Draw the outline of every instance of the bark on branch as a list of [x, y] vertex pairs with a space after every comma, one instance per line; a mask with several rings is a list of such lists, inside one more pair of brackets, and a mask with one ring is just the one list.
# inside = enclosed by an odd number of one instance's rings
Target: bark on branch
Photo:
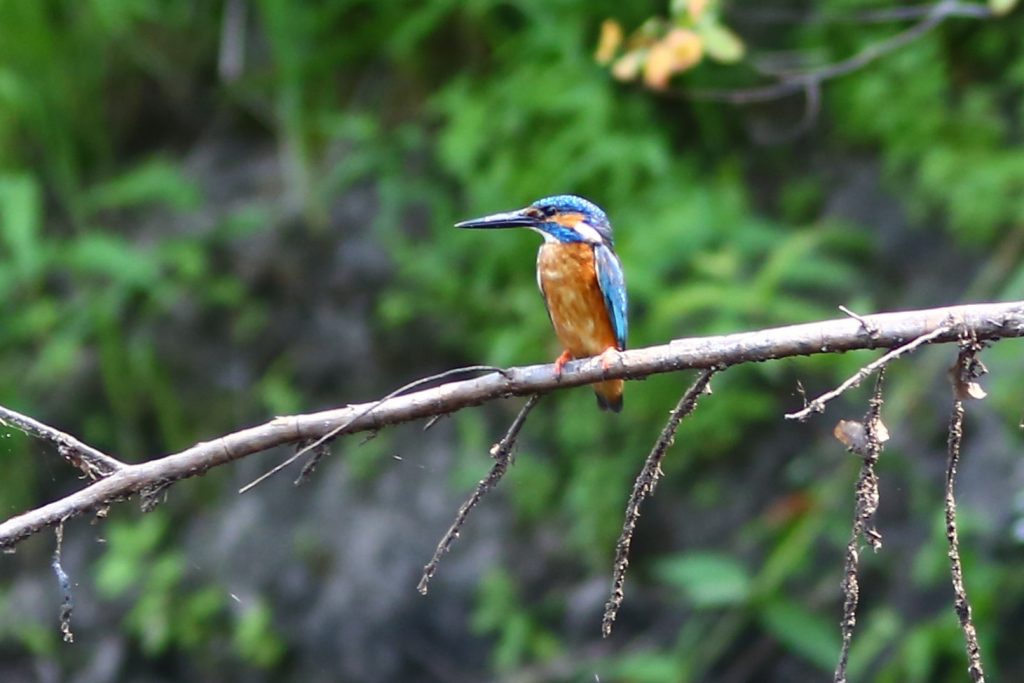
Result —
[[182, 452], [135, 464], [120, 464], [100, 480], [64, 498], [11, 518], [0, 525], [0, 549], [9, 549], [32, 534], [131, 495], [204, 473], [212, 468], [281, 445], [318, 439], [343, 426], [337, 435], [376, 430], [389, 425], [445, 414], [502, 397], [544, 393], [613, 378], [637, 379], [655, 374], [690, 369], [719, 369], [743, 363], [849, 350], [899, 347], [926, 335], [936, 334], [930, 343], [956, 342], [967, 333], [979, 340], [1024, 336], [1024, 301], [1006, 303], [969, 305], [840, 319], [722, 336], [684, 339], [622, 353], [619, 363], [604, 369], [597, 358], [568, 363], [559, 380], [555, 378], [552, 364], [518, 367], [468, 380], [456, 381], [388, 399], [310, 414], [283, 417], [206, 442], [202, 442]]

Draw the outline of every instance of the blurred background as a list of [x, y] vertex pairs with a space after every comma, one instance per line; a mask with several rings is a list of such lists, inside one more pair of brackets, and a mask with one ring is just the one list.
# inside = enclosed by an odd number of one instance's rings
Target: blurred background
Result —
[[[800, 93], [745, 106], [697, 98], [695, 89], [746, 87], [844, 59], [919, 22], [929, 6], [847, 0], [758, 2], [366, 1], [0, 0], [0, 403], [59, 427], [131, 463], [150, 459], [270, 418], [374, 399], [415, 378], [461, 365], [549, 363], [559, 350], [534, 283], [535, 234], [456, 232], [452, 222], [568, 191], [601, 203], [613, 221], [631, 298], [630, 346], [837, 317], [839, 303], [861, 313], [1024, 298], [1024, 15], [1009, 1], [963, 5], [942, 25], [845, 77], [822, 83], [819, 102]], [[782, 419], [801, 402], [797, 383], [816, 396], [878, 355], [854, 353], [731, 368], [682, 427], [635, 537], [625, 605], [610, 639], [599, 633], [625, 497], [669, 410], [692, 379], [689, 372], [629, 383], [622, 415], [600, 414], [587, 388], [546, 397], [524, 427], [510, 475], [473, 515], [424, 598], [415, 589], [420, 572], [459, 505], [490, 466], [489, 451], [523, 403], [516, 398], [461, 412], [426, 431], [417, 423], [341, 440], [308, 484], [293, 487], [294, 470], [240, 497], [236, 490], [290, 453], [264, 453], [176, 485], [156, 511], [143, 516], [135, 502], [113, 506], [106, 521], [76, 520], [65, 529], [64, 566], [74, 584], [73, 645], [60, 642], [53, 533], [40, 533], [0, 559], [0, 679], [10, 682], [211, 681], [623, 681], [639, 683], [827, 681], [839, 653], [840, 583], [859, 463], [830, 435], [837, 419], [863, 416], [868, 389], [855, 390], [807, 425]], [[914, 682], [966, 681], [964, 647], [952, 606], [941, 508], [953, 346], [926, 349], [890, 368], [882, 416], [893, 435], [880, 461], [882, 552], [865, 552], [851, 681]], [[986, 351], [988, 399], [969, 405], [960, 492], [962, 552], [988, 673], [995, 680], [1024, 680], [1024, 486], [1021, 341], [1008, 340]], [[52, 447], [0, 426], [0, 516], [7, 518], [84, 486]]]

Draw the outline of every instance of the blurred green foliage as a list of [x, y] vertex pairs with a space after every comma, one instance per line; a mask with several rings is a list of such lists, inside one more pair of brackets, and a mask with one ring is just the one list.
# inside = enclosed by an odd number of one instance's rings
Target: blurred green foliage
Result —
[[497, 644], [492, 655], [495, 666], [499, 671], [506, 672], [526, 662], [536, 661], [545, 662], [560, 654], [561, 649], [558, 636], [543, 625], [543, 620], [534, 612], [541, 611], [523, 607], [523, 598], [513, 578], [501, 569], [495, 569], [483, 577], [480, 586], [480, 598], [471, 626], [480, 633], [493, 634], [497, 637]]
[[[1024, 21], [1019, 11], [994, 21], [955, 20], [847, 78], [827, 84], [815, 131], [785, 148], [757, 146], [751, 133], [765, 120], [784, 130], [793, 111], [783, 102], [755, 111], [669, 98], [616, 82], [592, 57], [603, 19], [634, 27], [666, 11], [664, 3], [341, 0], [299, 4], [272, 0], [248, 3], [246, 68], [238, 80], [217, 78], [225, 10], [214, 3], [144, 1], [0, 2], [0, 403], [49, 420], [128, 460], [171, 451], [264, 417], [353, 400], [343, 379], [328, 394], [298, 378], [303, 352], [265, 342], [283, 311], [302, 304], [273, 297], [293, 277], [312, 298], [324, 285], [284, 266], [260, 280], [236, 256], [283, 233], [292, 241], [352, 243], [336, 217], [337, 204], [372, 197], [367, 234], [386, 249], [391, 275], [362, 312], [381, 358], [394, 359], [376, 394], [442, 363], [522, 364], [550, 360], [558, 353], [532, 279], [536, 240], [528, 235], [456, 233], [451, 222], [562, 191], [592, 196], [612, 215], [629, 288], [632, 345], [833, 317], [838, 302], [860, 311], [1024, 297], [1024, 155], [1019, 144], [1024, 118]], [[604, 651], [601, 680], [651, 682], [716, 679], [746, 659], [826, 676], [838, 654], [839, 574], [848, 528], [854, 463], [836, 463], [837, 444], [780, 427], [780, 413], [796, 404], [794, 368], [774, 364], [731, 369], [682, 427], [637, 547], [621, 626], [641, 644]], [[687, 377], [665, 376], [629, 385], [621, 420], [600, 419], [586, 390], [549, 396], [531, 419], [504, 492], [520, 524], [509, 544], [555, 528], [561, 543], [487, 572], [475, 591], [471, 628], [489, 639], [493, 671], [507, 673], [569, 659], [590, 638], [566, 635], [560, 582], [606, 574], [632, 477]], [[941, 452], [942, 401], [933, 400], [948, 357], [935, 355], [892, 379], [884, 416], [913, 435], [890, 445], [883, 463], [900, 488], [891, 523], [905, 533], [891, 556], [864, 557], [871, 578], [850, 663], [855, 680], [940, 682], [962, 680], [962, 645], [949, 602], [932, 458]], [[107, 543], [94, 568], [99, 598], [120, 606], [123, 632], [145, 657], [190, 657], [196, 670], [223, 670], [225, 658], [287, 677], [290, 651], [304, 646], [276, 623], [282, 606], [260, 596], [236, 610], [215, 578], [190, 568], [177, 522], [229, 495], [215, 483], [174, 489], [181, 503], [140, 518], [105, 522]], [[991, 667], [1008, 681], [1024, 672], [1016, 647], [1024, 588], [1013, 567], [1022, 550], [1009, 539], [1008, 501], [998, 523], [966, 517], [968, 584]], [[840, 59], [893, 32], [893, 26], [842, 19], [878, 3], [833, 0], [813, 6], [831, 20], [762, 24], [726, 2], [720, 19], [743, 36], [747, 51], [802, 50], [819, 64]], [[0, 502], [11, 515], [72, 482], [35, 442], [1, 434]], [[201, 172], [205, 144], [222, 137], [274, 153], [276, 175], [265, 194], [238, 201]], [[1018, 448], [1020, 349], [1007, 342], [985, 353], [990, 365], [1017, 370], [992, 378], [987, 440]], [[464, 491], [477, 481], [503, 409], [457, 415], [455, 486]], [[0, 625], [0, 636], [38, 655], [57, 656], [57, 632], [27, 621]], [[808, 359], [798, 370], [811, 392], [853, 372], [865, 355]], [[253, 349], [251, 382], [228, 388], [209, 379], [226, 361], [212, 349]], [[675, 85], [743, 84], [753, 61], [733, 66], [699, 64]], [[633, 599], [679, 615], [650, 632]], [[380, 444], [355, 463], [361, 476], [389, 462]], [[591, 661], [580, 660], [549, 679], [591, 680]], [[527, 560], [554, 578], [543, 590], [525, 585]], [[859, 169], [867, 169], [872, 185], [858, 190]], [[185, 317], [195, 337], [179, 338]]]
[[149, 515], [139, 523], [111, 522], [107, 539], [108, 549], [96, 567], [96, 586], [100, 595], [108, 599], [127, 597], [131, 598], [131, 607], [126, 615], [125, 628], [138, 639], [144, 652], [151, 655], [162, 654], [176, 644], [188, 650], [208, 640], [222, 627], [215, 618], [224, 608], [222, 593], [210, 587], [191, 592], [183, 583], [186, 561], [182, 550], [158, 552], [166, 538], [170, 521], [165, 515]]
[[274, 632], [269, 605], [258, 599], [239, 612], [230, 613], [223, 588], [213, 584], [200, 587], [189, 586], [186, 580], [187, 557], [182, 549], [168, 549], [170, 517], [160, 514], [150, 514], [139, 520], [110, 522], [106, 541], [107, 549], [96, 565], [95, 583], [99, 596], [108, 600], [121, 599], [128, 607], [124, 624], [127, 633], [137, 639], [144, 653], [150, 656], [161, 655], [176, 647], [188, 652], [221, 643], [224, 631], [233, 632], [231, 646], [242, 660], [259, 668], [271, 667], [282, 659], [285, 648], [280, 636]]

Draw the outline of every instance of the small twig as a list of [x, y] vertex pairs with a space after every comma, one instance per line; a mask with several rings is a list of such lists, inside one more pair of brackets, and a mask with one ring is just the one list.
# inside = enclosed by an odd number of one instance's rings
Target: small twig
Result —
[[954, 490], [962, 443], [964, 412], [963, 397], [958, 388], [974, 381], [973, 373], [977, 353], [980, 347], [977, 343], [968, 341], [962, 346], [954, 371], [958, 374], [954, 379], [954, 400], [947, 441], [948, 453], [945, 487], [945, 510], [946, 532], [954, 593], [954, 606], [965, 640], [968, 663], [968, 672], [973, 683], [984, 683], [984, 676], [980, 648], [963, 579], [963, 571], [959, 551]]
[[942, 0], [930, 6], [919, 22], [885, 40], [868, 45], [851, 57], [814, 70], [789, 75], [772, 84], [750, 88], [734, 89], [690, 89], [683, 92], [685, 96], [692, 99], [744, 104], [767, 102], [805, 91], [809, 84], [819, 85], [823, 82], [849, 74], [913, 42], [937, 27], [950, 17], [969, 16], [980, 18], [992, 18], [991, 12], [977, 12], [965, 13], [965, 6], [957, 0]]
[[[865, 24], [898, 22], [919, 19], [933, 11], [934, 7], [924, 4], [856, 11], [815, 11], [789, 10], [773, 8], [767, 9], [756, 8], [730, 9], [729, 16], [740, 20], [745, 23], [813, 25], [835, 23], [861, 23]], [[958, 2], [945, 14], [949, 17], [975, 18], [982, 19], [991, 18], [993, 12], [985, 5], [980, 3]]]
[[447, 553], [458, 536], [470, 512], [481, 500], [484, 496], [500, 482], [512, 461], [512, 449], [529, 413], [540, 400], [542, 394], [533, 394], [524, 405], [502, 439], [492, 447], [490, 453], [495, 461], [488, 475], [479, 482], [474, 492], [463, 504], [458, 511], [453, 522], [438, 544], [431, 559], [424, 568], [422, 576], [417, 588], [421, 594], [426, 595], [429, 589], [429, 583], [435, 573], [440, 560]]
[[422, 427], [422, 431], [427, 431], [437, 424], [445, 415], [436, 415], [429, 418]]
[[756, 143], [767, 146], [775, 146], [790, 143], [812, 130], [820, 116], [822, 100], [821, 83], [814, 81], [806, 83], [802, 90], [804, 102], [804, 106], [799, 120], [793, 125], [779, 131], [768, 131], [753, 129], [751, 137]]
[[[306, 482], [316, 470], [323, 458], [327, 456], [330, 452], [330, 448], [328, 444], [324, 444], [313, 451], [312, 455], [302, 469], [298, 477], [294, 480], [293, 484], [297, 486]], [[375, 435], [376, 432], [369, 433]]]
[[144, 487], [139, 491], [140, 497], [140, 508], [143, 513], [147, 513], [151, 512], [164, 502], [166, 502], [169, 488], [173, 482], [167, 481], [159, 481]]
[[244, 67], [247, 13], [247, 3], [243, 0], [227, 0], [224, 8], [221, 29], [218, 62], [218, 72], [222, 80], [227, 83], [234, 83], [242, 74]]
[[952, 319], [930, 332], [920, 336], [908, 343], [893, 349], [869, 364], [864, 366], [835, 389], [824, 394], [806, 404], [802, 410], [784, 415], [786, 419], [804, 421], [808, 419], [813, 413], [819, 413], [823, 412], [825, 404], [839, 396], [846, 391], [857, 386], [872, 373], [886, 365], [890, 362], [947, 333], [953, 326]]
[[870, 338], [875, 339], [880, 335], [880, 332], [876, 325], [875, 325], [862, 316], [854, 312], [845, 306], [839, 304], [838, 309], [842, 312], [858, 321]]
[[63, 523], [56, 525], [56, 546], [51, 562], [51, 566], [57, 578], [62, 598], [59, 620], [62, 637], [65, 643], [73, 643], [74, 637], [70, 623], [74, 605], [72, 596], [70, 579], [63, 569], [61, 561], [63, 533]]
[[[286, 468], [302, 456], [311, 451], [319, 450], [358, 420], [376, 409], [389, 400], [431, 383], [448, 379], [454, 376], [478, 372], [489, 372], [505, 374], [506, 370], [494, 366], [482, 365], [478, 365], [453, 369], [413, 381], [395, 390], [378, 400], [372, 403], [326, 434], [299, 449], [292, 456], [241, 488], [238, 494], [244, 494], [270, 477]], [[322, 459], [322, 454], [316, 460]]]
[[246, 493], [264, 481], [281, 471], [285, 469], [293, 463], [308, 450], [299, 443], [294, 454], [285, 460], [239, 489], [238, 493], [242, 494]]
[[839, 660], [834, 675], [834, 683], [846, 683], [848, 657], [856, 622], [856, 611], [859, 601], [859, 556], [861, 539], [877, 552], [881, 546], [881, 536], [874, 527], [874, 517], [879, 504], [878, 478], [875, 469], [882, 447], [883, 438], [880, 433], [886, 431], [880, 420], [880, 410], [883, 402], [882, 389], [885, 371], [884, 367], [879, 370], [869, 407], [864, 419], [865, 441], [862, 448], [857, 449], [863, 460], [855, 491], [855, 510], [851, 534], [846, 551], [842, 588], [844, 597], [843, 614], [841, 622], [842, 642]]
[[679, 425], [696, 407], [699, 397], [707, 391], [710, 380], [717, 369], [711, 368], [702, 371], [691, 387], [685, 392], [672, 412], [636, 479], [627, 503], [623, 527], [616, 546], [611, 594], [606, 604], [602, 622], [603, 637], [609, 636], [618, 612], [624, 598], [624, 586], [629, 560], [629, 549], [640, 514], [640, 508], [644, 500], [653, 493], [661, 474], [661, 463], [668, 449], [672, 444]]
[[124, 463], [80, 441], [73, 436], [16, 411], [0, 406], [0, 424], [6, 424], [28, 435], [47, 440], [57, 444], [60, 455], [74, 466], [82, 471], [93, 480], [104, 478], [124, 467]]

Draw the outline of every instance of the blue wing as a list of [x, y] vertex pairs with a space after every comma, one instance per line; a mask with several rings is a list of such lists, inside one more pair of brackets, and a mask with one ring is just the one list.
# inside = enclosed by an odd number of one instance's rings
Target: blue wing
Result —
[[628, 325], [627, 320], [627, 300], [624, 276], [619, 258], [609, 247], [603, 244], [599, 244], [594, 246], [595, 267], [598, 282], [620, 351], [625, 349]]

